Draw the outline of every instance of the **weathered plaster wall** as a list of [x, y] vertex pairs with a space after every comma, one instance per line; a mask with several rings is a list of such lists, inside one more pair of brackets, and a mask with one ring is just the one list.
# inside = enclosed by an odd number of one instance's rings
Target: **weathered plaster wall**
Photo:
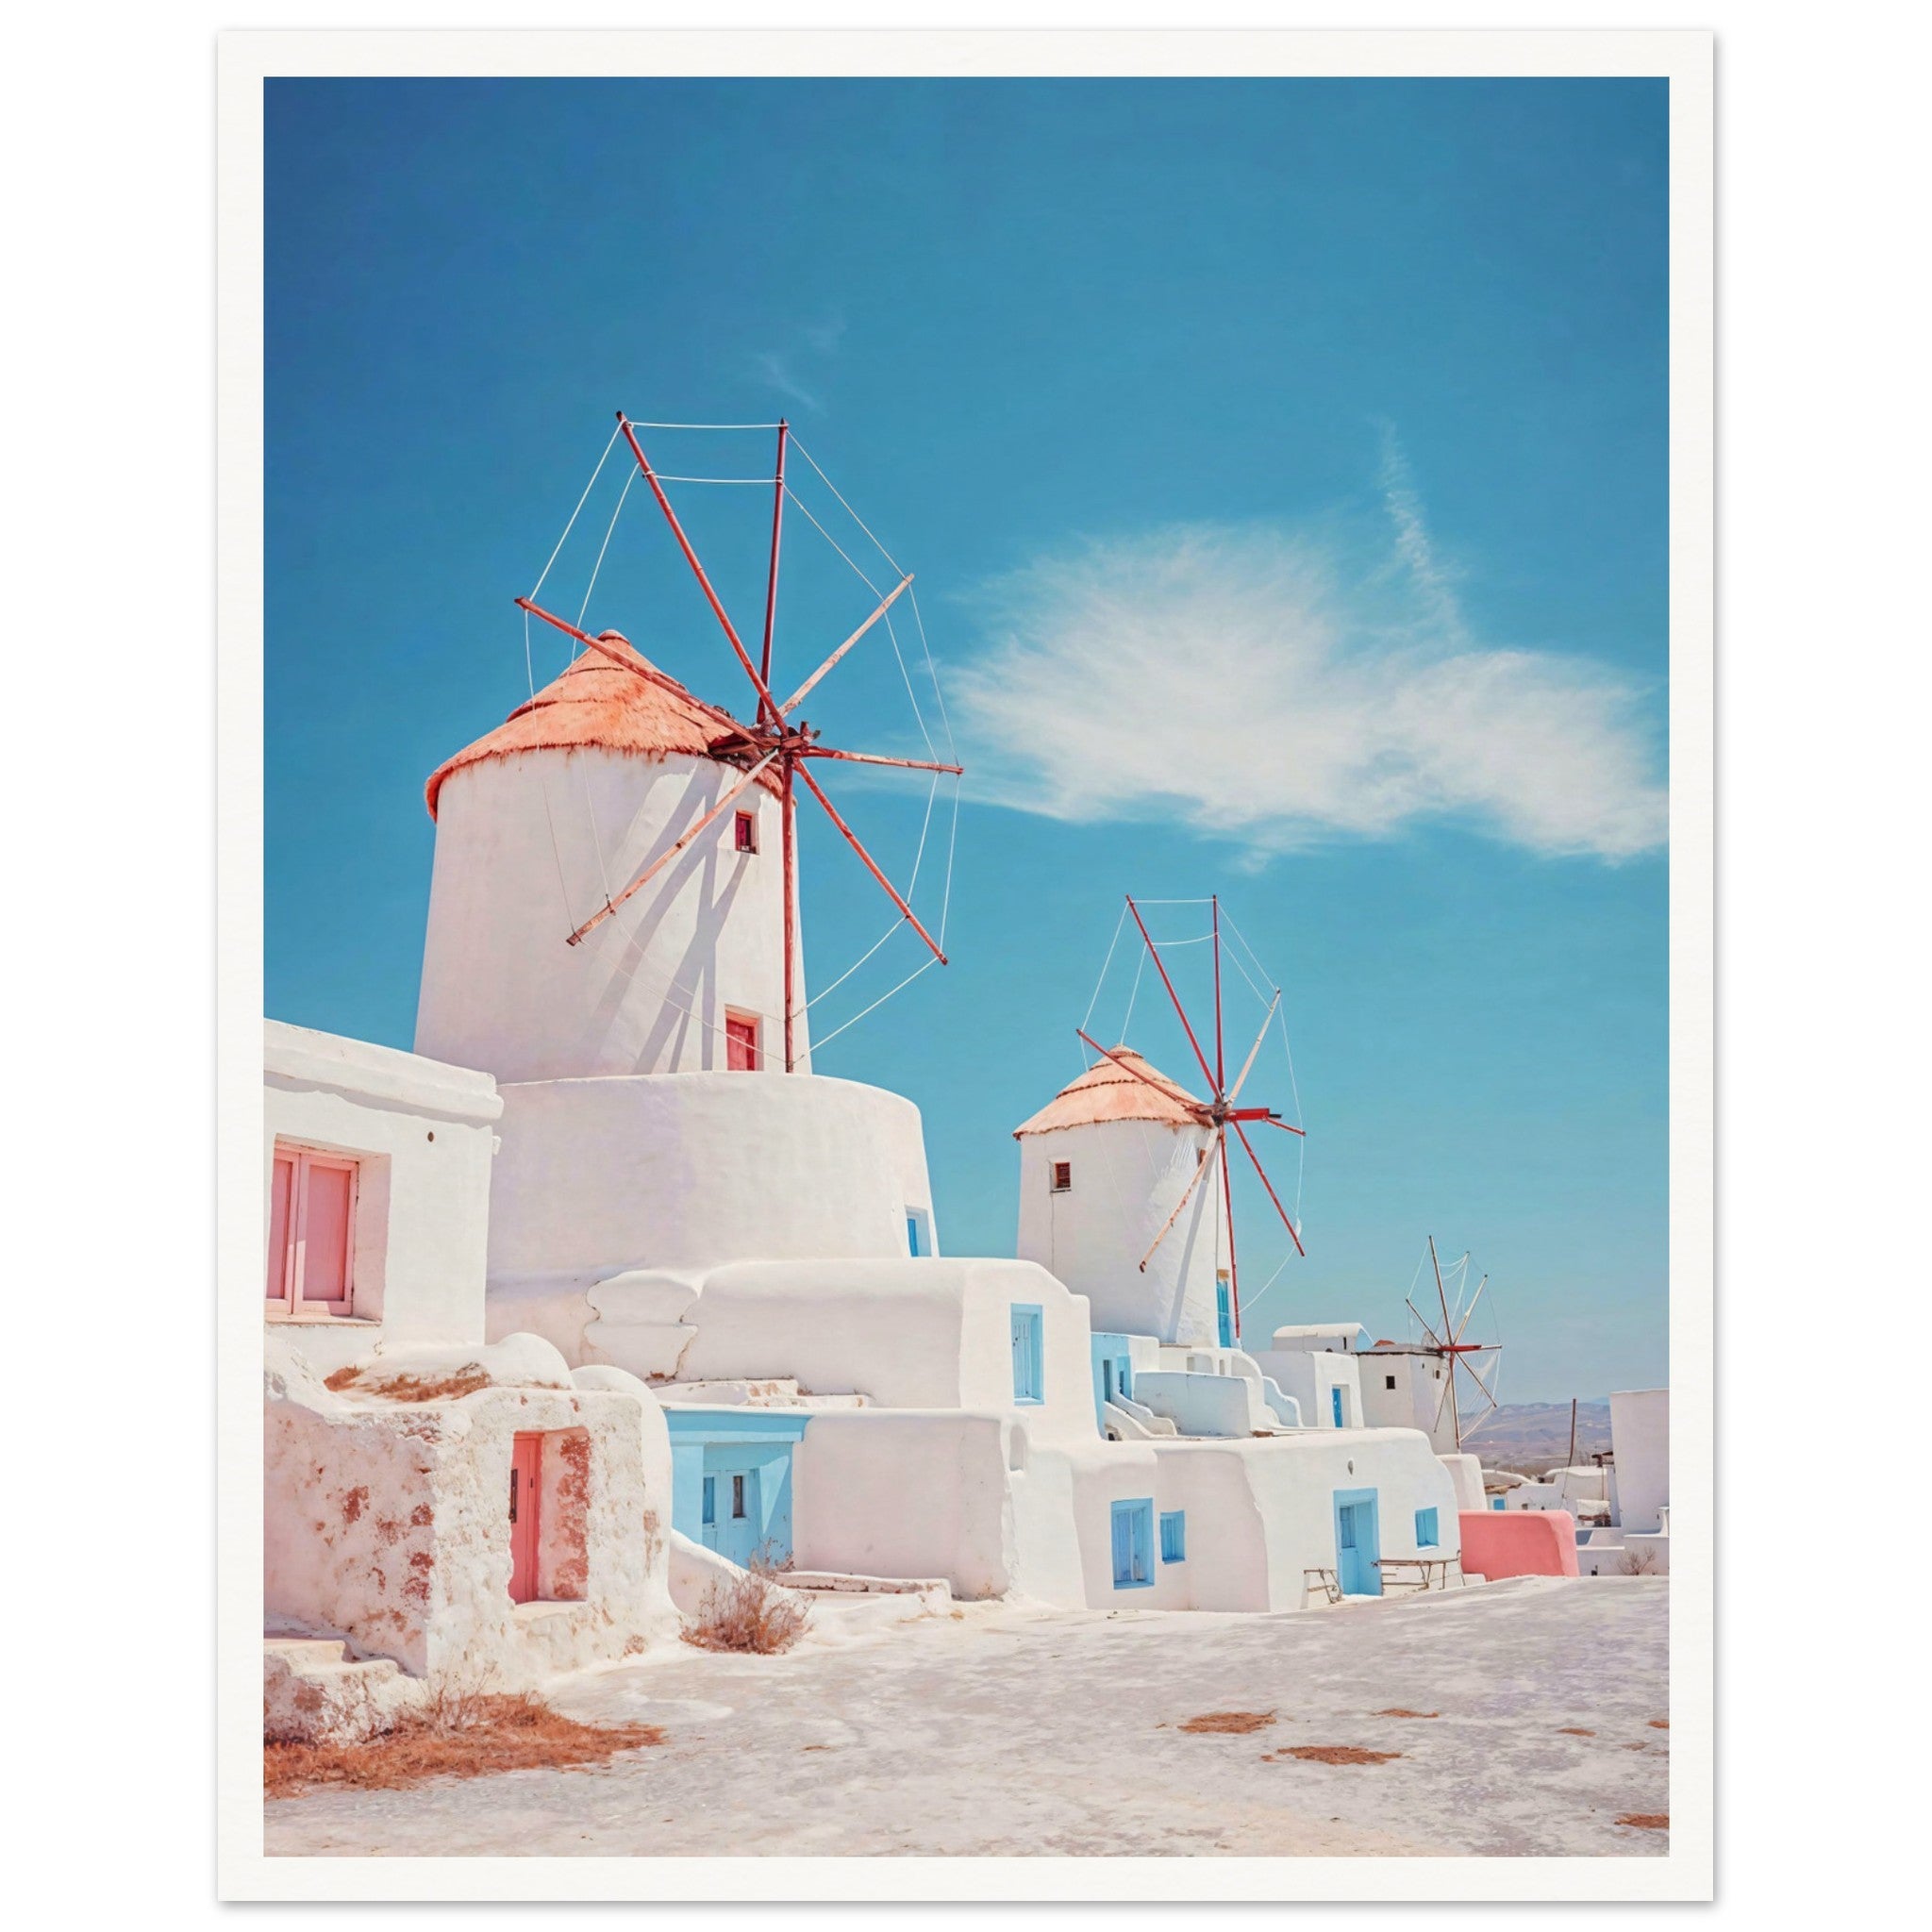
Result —
[[1491, 1580], [1520, 1575], [1578, 1575], [1578, 1565], [1574, 1518], [1561, 1509], [1551, 1511], [1495, 1512], [1487, 1510], [1463, 1513], [1460, 1519], [1464, 1572]]
[[[451, 774], [441, 786], [415, 1044], [418, 1051], [520, 1082], [724, 1068], [726, 1008], [758, 1015], [767, 1056], [782, 1056], [782, 877], [779, 802], [756, 784], [736, 804], [759, 815], [758, 853], [737, 854], [730, 810], [579, 945], [565, 937], [682, 836], [742, 774], [712, 760], [674, 755], [657, 759], [589, 747], [487, 759]], [[797, 1053], [808, 1067], [808, 1027], [801, 1012], [795, 1022]], [[800, 943], [795, 1008], [804, 1007]]]
[[[273, 1624], [347, 1638], [358, 1655], [391, 1657], [412, 1674], [512, 1687], [619, 1656], [664, 1636], [670, 1613], [665, 1567], [669, 1509], [668, 1450], [658, 1494], [645, 1485], [648, 1391], [575, 1388], [559, 1359], [541, 1386], [492, 1379], [448, 1399], [385, 1401], [372, 1391], [394, 1385], [399, 1367], [373, 1357], [347, 1393], [331, 1392], [290, 1346], [274, 1346], [265, 1390], [265, 1607]], [[508, 1477], [513, 1436], [527, 1430], [547, 1435], [540, 1589], [564, 1600], [516, 1606], [509, 1598]], [[452, 1351], [426, 1385], [422, 1372], [440, 1365], [419, 1353], [404, 1357], [405, 1388], [458, 1388], [504, 1373], [527, 1373], [533, 1346], [527, 1338], [507, 1353]]]

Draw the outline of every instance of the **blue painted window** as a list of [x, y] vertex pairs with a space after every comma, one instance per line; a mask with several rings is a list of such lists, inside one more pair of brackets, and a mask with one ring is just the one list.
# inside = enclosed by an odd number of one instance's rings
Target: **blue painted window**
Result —
[[921, 1254], [919, 1217], [909, 1213], [907, 1217], [907, 1226], [908, 1241], [908, 1254], [915, 1258]]
[[716, 1477], [711, 1475], [707, 1475], [703, 1478], [702, 1492], [701, 1521], [704, 1525], [713, 1524], [716, 1520]]
[[1013, 1305], [1010, 1309], [1013, 1393], [1015, 1403], [1035, 1404], [1043, 1402], [1043, 1308], [1037, 1305]]
[[1340, 1428], [1344, 1426], [1342, 1391], [1339, 1385], [1331, 1389], [1331, 1407], [1334, 1426]]
[[1115, 1589], [1151, 1587], [1153, 1580], [1154, 1511], [1152, 1498], [1114, 1502], [1111, 1507], [1111, 1544], [1113, 1581]]
[[1495, 1511], [1502, 1511], [1505, 1507], [1505, 1498], [1500, 1494], [1491, 1498], [1491, 1508]]
[[1415, 1534], [1418, 1547], [1434, 1547], [1440, 1544], [1438, 1509], [1433, 1507], [1416, 1509], [1415, 1516]]
[[1234, 1346], [1234, 1337], [1229, 1283], [1225, 1278], [1218, 1278], [1216, 1286], [1219, 1345], [1224, 1348]]
[[1186, 1561], [1186, 1520], [1184, 1511], [1162, 1512], [1159, 1519], [1160, 1555], [1163, 1563], [1178, 1563]]

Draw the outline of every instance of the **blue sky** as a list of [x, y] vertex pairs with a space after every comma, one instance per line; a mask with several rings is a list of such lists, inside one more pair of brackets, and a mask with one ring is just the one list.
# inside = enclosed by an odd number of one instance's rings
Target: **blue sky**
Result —
[[[1076, 1040], [1126, 892], [1175, 901], [1218, 892], [1283, 995], [1308, 1149], [1300, 1202], [1308, 1258], [1287, 1262], [1257, 1190], [1237, 1200], [1250, 1330], [1346, 1314], [1392, 1334], [1426, 1234], [1490, 1272], [1507, 1399], [1552, 1400], [1666, 1379], [1666, 98], [1662, 82], [272, 82], [267, 105], [267, 988], [275, 1017], [408, 1046], [433, 844], [422, 779], [527, 694], [524, 632], [509, 598], [533, 585], [623, 408], [639, 418], [766, 423], [781, 414], [917, 585], [966, 780], [949, 917], [953, 959], [824, 1048], [819, 1071], [894, 1087], [923, 1108], [942, 1243], [954, 1252], [1011, 1253], [1017, 1163], [1009, 1131], [1080, 1067]], [[549, 580], [573, 611], [611, 527], [589, 611], [716, 701], [741, 708], [743, 680], [639, 491], [609, 526], [623, 473], [613, 459]], [[809, 827], [804, 859], [808, 969], [821, 986], [880, 935], [890, 911], [847, 854]], [[777, 661], [802, 675], [872, 602], [823, 540], [793, 517]], [[919, 751], [890, 640], [843, 664], [808, 709], [832, 742]], [[689, 485], [677, 500], [735, 611], [756, 609], [767, 499], [754, 491]], [[842, 777], [835, 794], [889, 866], [909, 863], [926, 799], [921, 784]], [[662, 433], [650, 453], [674, 474], [750, 475], [769, 467], [768, 436]], [[919, 963], [905, 931], [813, 1015], [824, 1033]], [[1191, 1058], [1147, 983], [1129, 1035], [1177, 1077]], [[868, 570], [879, 559], [803, 472], [800, 496]], [[1094, 1010], [1103, 1032], [1125, 1015], [1124, 952]], [[1253, 1077], [1279, 1104], [1289, 1074], [1272, 1045]], [[1198, 945], [1174, 955], [1191, 1006], [1204, 1001]], [[1193, 937], [1205, 914], [1174, 906], [1156, 936]], [[916, 904], [934, 911], [944, 872], [928, 854]]]

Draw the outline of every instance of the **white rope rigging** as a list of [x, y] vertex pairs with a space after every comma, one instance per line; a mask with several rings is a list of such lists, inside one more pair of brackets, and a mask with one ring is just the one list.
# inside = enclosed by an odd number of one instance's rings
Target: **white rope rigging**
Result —
[[[916, 594], [910, 600], [924, 669], [944, 749], [943, 758], [911, 675], [908, 653], [888, 612], [883, 623], [919, 734], [932, 761], [957, 763], [953, 733]], [[622, 424], [613, 430], [528, 596], [536, 604], [596, 488], [623, 432]], [[795, 434], [788, 441], [866, 540], [902, 581], [907, 575]], [[594, 591], [632, 487], [644, 471], [636, 465], [629, 468], [590, 572], [575, 623], [584, 630]], [[876, 600], [885, 601], [879, 587], [788, 482], [782, 493]], [[961, 790], [958, 775], [954, 775], [937, 943], [943, 951], [950, 915]], [[626, 969], [675, 1010], [713, 1034], [728, 1038], [722, 1026], [685, 1003], [701, 995], [632, 968]], [[691, 473], [652, 471], [658, 482], [708, 487], [773, 488], [775, 476], [708, 474], [698, 465]], [[908, 906], [917, 891], [931, 837], [941, 773], [934, 773], [908, 882], [901, 896]], [[849, 966], [812, 996], [799, 1011], [808, 1011], [864, 967], [908, 920], [903, 913]], [[546, 774], [541, 775], [541, 791], [565, 918], [575, 920]], [[580, 764], [584, 804], [607, 906], [614, 896], [587, 765]], [[908, 986], [939, 960], [929, 956], [892, 988], [811, 1044], [822, 1049]], [[777, 423], [678, 423], [631, 419], [638, 429], [687, 431], [776, 431]], [[524, 611], [524, 649], [528, 695], [537, 696], [530, 613]], [[635, 931], [620, 918], [610, 924], [635, 945]]]

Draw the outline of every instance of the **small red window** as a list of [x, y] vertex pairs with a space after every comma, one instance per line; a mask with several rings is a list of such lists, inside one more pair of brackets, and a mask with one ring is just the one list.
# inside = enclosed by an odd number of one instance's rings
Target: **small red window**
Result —
[[1057, 1161], [1052, 1163], [1051, 1175], [1051, 1191], [1055, 1192], [1071, 1191], [1071, 1161]]
[[754, 1017], [727, 1013], [725, 1024], [727, 1056], [726, 1059], [727, 1071], [758, 1071], [759, 1067], [759, 1022]]
[[740, 811], [735, 814], [734, 828], [735, 851], [743, 854], [755, 853], [758, 849], [756, 814], [749, 811]]

